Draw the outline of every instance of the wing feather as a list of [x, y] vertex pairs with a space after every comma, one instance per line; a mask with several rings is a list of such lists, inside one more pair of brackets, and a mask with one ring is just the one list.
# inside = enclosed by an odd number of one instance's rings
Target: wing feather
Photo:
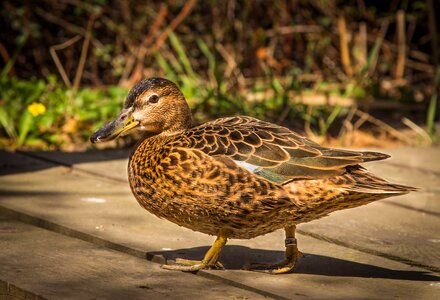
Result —
[[187, 147], [198, 149], [212, 156], [223, 156], [228, 157], [238, 162], [240, 166], [273, 182], [282, 183], [300, 179], [316, 179], [340, 175], [344, 173], [346, 167], [369, 161], [387, 158], [385, 154], [373, 152], [361, 152], [329, 148], [324, 147], [284, 127], [249, 117], [230, 117], [215, 120], [189, 130], [184, 134]]

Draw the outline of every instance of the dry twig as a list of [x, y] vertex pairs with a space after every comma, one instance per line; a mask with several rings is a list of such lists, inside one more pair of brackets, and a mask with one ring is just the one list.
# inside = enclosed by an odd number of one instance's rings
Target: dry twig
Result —
[[92, 14], [89, 19], [86, 29], [86, 32], [84, 40], [82, 47], [80, 58], [75, 76], [73, 84], [73, 89], [72, 98], [74, 97], [78, 89], [79, 85], [83, 72], [89, 46], [92, 33], [93, 25], [96, 18], [96, 14]]
[[343, 16], [339, 16], [338, 19], [338, 27], [340, 42], [340, 49], [341, 59], [343, 66], [345, 74], [350, 77], [354, 74], [352, 69], [349, 48], [349, 39], [346, 24], [345, 17]]
[[157, 16], [149, 30], [148, 34], [146, 35], [139, 48], [137, 57], [132, 59], [127, 65], [121, 78], [120, 83], [124, 84], [125, 79], [128, 75], [128, 73], [132, 68], [133, 64], [137, 61], [136, 67], [135, 67], [132, 75], [128, 81], [127, 80], [127, 85], [131, 86], [134, 82], [139, 81], [142, 75], [144, 64], [145, 57], [147, 53], [147, 46], [151, 43], [155, 36], [157, 32], [162, 25], [168, 12], [166, 5], [162, 5]]
[[359, 69], [364, 65], [367, 63], [368, 52], [367, 41], [367, 37], [368, 35], [367, 30], [367, 26], [365, 22], [361, 22], [359, 26], [359, 63]]
[[81, 35], [77, 35], [72, 38], [60, 44], [51, 46], [49, 49], [49, 51], [54, 62], [63, 80], [65, 85], [70, 89], [72, 85], [66, 73], [64, 68], [61, 63], [57, 54], [56, 55], [56, 50], [61, 50], [66, 48], [72, 45], [77, 42], [81, 39]]
[[344, 142], [347, 147], [346, 141], [348, 140], [350, 141], [348, 145], [348, 146], [352, 144], [353, 140], [353, 128], [352, 120], [358, 108], [355, 106], [350, 109], [350, 110], [343, 122], [343, 126], [342, 126], [338, 135], [339, 140]]
[[318, 33], [323, 31], [321, 26], [315, 25], [295, 25], [293, 26], [285, 26], [279, 27], [275, 29], [267, 30], [266, 33], [267, 37], [270, 37], [278, 35], [288, 35], [298, 33]]
[[307, 114], [306, 112], [307, 117], [305, 121], [304, 128], [304, 132], [305, 132], [307, 136], [311, 137], [315, 137], [315, 135], [311, 129], [311, 124], [310, 120], [312, 119], [313, 108], [314, 107], [310, 105], [308, 106], [307, 107]]
[[216, 48], [225, 60], [227, 64], [227, 68], [225, 68], [224, 75], [228, 79], [232, 73], [233, 73], [237, 80], [241, 88], [246, 86], [246, 81], [237, 64], [235, 59], [225, 48], [222, 44], [218, 43], [215, 46]]
[[82, 28], [76, 25], [70, 23], [61, 18], [50, 13], [44, 10], [37, 6], [34, 11], [40, 16], [46, 20], [53, 23], [58, 25], [69, 31], [73, 33], [78, 34], [84, 35], [86, 31]]
[[356, 114], [357, 115], [363, 119], [363, 120], [368, 121], [373, 124], [390, 134], [392, 136], [408, 144], [412, 144], [414, 142], [413, 141], [403, 134], [389, 125], [365, 112], [358, 110], [357, 109]]
[[428, 74], [433, 75], [435, 70], [435, 66], [433, 65], [420, 62], [417, 62], [413, 60], [407, 59], [406, 62], [406, 66], [415, 70], [423, 72]]
[[422, 128], [409, 119], [405, 117], [402, 118], [402, 123], [409, 127], [411, 129], [423, 138], [426, 143], [432, 143], [432, 140], [428, 133]]
[[397, 61], [395, 77], [398, 80], [403, 79], [405, 66], [406, 54], [406, 46], [405, 23], [405, 13], [402, 9], [397, 12], [397, 44], [398, 50], [397, 57]]
[[196, 0], [190, 0], [188, 1], [187, 1], [182, 9], [176, 17], [170, 24], [165, 31], [162, 32], [156, 40], [156, 41], [153, 46], [149, 49], [148, 53], [152, 53], [156, 51], [161, 48], [161, 47], [168, 37], [170, 33], [171, 32], [175, 30], [180, 23], [182, 23], [185, 18], [186, 18], [193, 8], [196, 2]]

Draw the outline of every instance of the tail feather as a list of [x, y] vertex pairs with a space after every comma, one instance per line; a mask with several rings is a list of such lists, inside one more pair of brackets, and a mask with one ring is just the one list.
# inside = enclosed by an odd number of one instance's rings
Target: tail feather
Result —
[[372, 194], [404, 194], [408, 193], [412, 191], [417, 191], [418, 189], [414, 187], [398, 184], [391, 183], [380, 177], [369, 172], [364, 168], [358, 165], [359, 166], [353, 166], [347, 167], [347, 173], [343, 175], [345, 175], [350, 181], [354, 183], [345, 190], [356, 192]]
[[[391, 183], [384, 179], [371, 173], [360, 165], [347, 166], [344, 174], [324, 179], [292, 181], [285, 186], [292, 194], [293, 199], [298, 199], [301, 206], [301, 213], [300, 222], [306, 222], [324, 217], [335, 211], [353, 208], [357, 207], [379, 200], [394, 196], [402, 195], [419, 189], [409, 186]], [[380, 153], [368, 152], [365, 157], [370, 160], [384, 159], [387, 156]]]
[[383, 153], [377, 152], [365, 151], [367, 152], [362, 152], [361, 151], [362, 155], [363, 162], [367, 162], [381, 160], [387, 159], [391, 156]]

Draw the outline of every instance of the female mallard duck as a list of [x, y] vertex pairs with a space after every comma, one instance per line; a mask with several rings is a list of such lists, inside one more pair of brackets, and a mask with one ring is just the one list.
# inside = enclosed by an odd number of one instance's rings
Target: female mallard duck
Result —
[[266, 267], [266, 271], [275, 274], [285, 273], [292, 270], [300, 255], [295, 238], [295, 225], [323, 217], [336, 210], [355, 207], [388, 197], [407, 193], [415, 188], [390, 183], [368, 172], [360, 163], [388, 158], [388, 155], [374, 152], [358, 152], [324, 147], [286, 128], [249, 117], [233, 117], [223, 118], [197, 126], [193, 125], [190, 110], [182, 93], [173, 82], [159, 77], [140, 81], [129, 93], [122, 111], [117, 118], [93, 134], [91, 138], [92, 143], [111, 140], [135, 130], [144, 131], [144, 135], [131, 154], [128, 167], [129, 181], [133, 194], [141, 206], [157, 216], [193, 230], [212, 235], [217, 235], [217, 239], [201, 261], [175, 260], [179, 264], [162, 266], [167, 269], [194, 271], [210, 267], [220, 267], [219, 254], [228, 238], [249, 239], [284, 228], [286, 233], [286, 258], [284, 262]]

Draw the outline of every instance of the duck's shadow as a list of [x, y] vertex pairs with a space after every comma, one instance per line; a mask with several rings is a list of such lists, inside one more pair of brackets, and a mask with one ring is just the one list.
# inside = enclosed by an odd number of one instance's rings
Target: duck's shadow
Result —
[[[440, 281], [440, 277], [438, 277], [429, 272], [417, 271], [396, 270], [383, 267], [336, 258], [328, 256], [304, 253], [304, 257], [301, 258], [295, 268], [294, 273], [332, 276], [375, 278], [418, 281]], [[240, 270], [245, 268], [252, 263], [274, 263], [282, 261], [284, 257], [284, 252], [271, 250], [256, 249], [235, 245], [229, 245], [224, 247], [221, 254], [221, 261], [227, 270]], [[150, 258], [161, 256], [167, 260], [174, 260], [177, 258], [182, 258], [200, 260], [210, 247], [194, 247], [196, 248], [181, 249], [169, 251], [161, 251], [148, 253]]]

